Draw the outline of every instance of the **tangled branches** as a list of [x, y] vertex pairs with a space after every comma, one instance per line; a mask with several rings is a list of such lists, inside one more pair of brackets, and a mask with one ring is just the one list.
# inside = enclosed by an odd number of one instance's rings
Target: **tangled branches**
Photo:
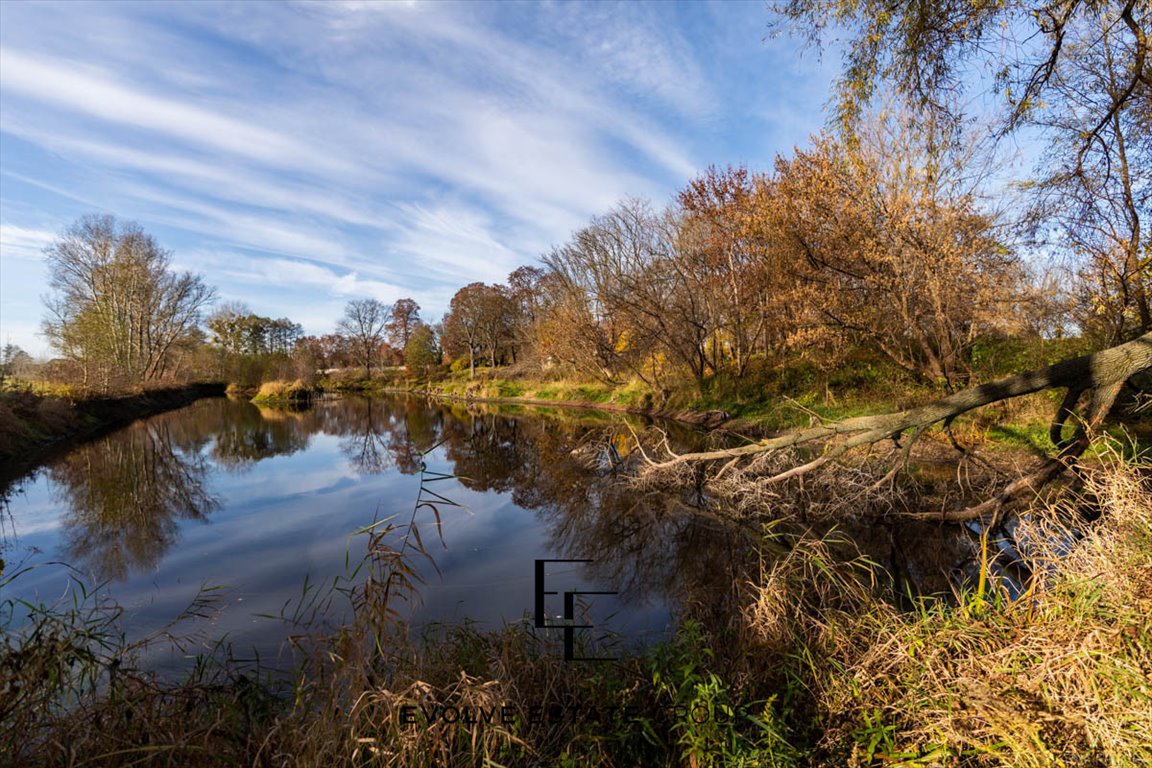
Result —
[[[827, 510], [867, 511], [876, 506], [909, 516], [958, 522], [1002, 513], [1005, 508], [1029, 497], [1075, 464], [1110, 413], [1124, 382], [1152, 369], [1152, 336], [1151, 332], [1125, 344], [971, 388], [910, 410], [848, 419], [815, 426], [738, 447], [676, 455], [664, 444], [664, 458], [654, 459], [647, 455], [635, 481], [639, 487], [692, 478], [696, 486], [726, 496], [741, 510], [753, 505], [761, 509], [792, 503], [808, 504], [824, 496], [835, 501], [821, 504]], [[1053, 419], [1049, 434], [1058, 452], [979, 502], [927, 511], [905, 503], [893, 482], [900, 468], [906, 465], [914, 445], [927, 430], [939, 424], [946, 433], [956, 417], [987, 405], [1048, 389], [1068, 390]], [[888, 469], [876, 480], [875, 459], [870, 455], [850, 465], [840, 460], [888, 441], [899, 450], [887, 456]], [[1074, 433], [1065, 438], [1065, 427], [1075, 423]], [[799, 498], [791, 492], [801, 489]]]

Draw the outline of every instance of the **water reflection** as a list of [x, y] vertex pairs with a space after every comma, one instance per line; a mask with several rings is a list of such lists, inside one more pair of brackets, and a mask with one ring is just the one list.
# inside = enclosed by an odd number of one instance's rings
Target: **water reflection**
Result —
[[208, 464], [201, 452], [205, 435], [189, 428], [186, 421], [170, 414], [129, 426], [111, 438], [83, 445], [48, 470], [57, 490], [57, 500], [69, 507], [61, 528], [67, 559], [76, 565], [83, 564], [100, 580], [123, 579], [130, 570], [151, 568], [179, 538], [179, 520], [204, 521], [220, 504], [204, 487]]
[[394, 468], [402, 474], [409, 475], [419, 472], [421, 451], [429, 448], [434, 444], [439, 420], [434, 418], [428, 408], [414, 398], [390, 401], [367, 398], [354, 398], [343, 401], [339, 409], [328, 409], [329, 416], [335, 410], [339, 411], [339, 434], [346, 435], [341, 441], [341, 452], [359, 474], [379, 474]]
[[[457, 410], [445, 425], [446, 452], [463, 485], [481, 491], [510, 492], [516, 506], [534, 511], [549, 532], [549, 547], [567, 558], [593, 561], [586, 568], [593, 581], [609, 584], [629, 600], [640, 601], [658, 596], [673, 600], [683, 612], [705, 620], [730, 608], [738, 584], [756, 556], [757, 541], [750, 531], [718, 520], [680, 496], [638, 492], [613, 471], [613, 452], [624, 452], [632, 434], [620, 423], [592, 426], [572, 421], [514, 417]], [[695, 436], [682, 430], [673, 437], [680, 446]]]
[[289, 455], [307, 449], [312, 431], [306, 423], [308, 413], [292, 409], [276, 409], [256, 406], [246, 401], [223, 398], [219, 398], [205, 403], [204, 415], [193, 423], [202, 426], [203, 433], [213, 437], [211, 456], [216, 463], [231, 470], [243, 470], [262, 460], [276, 456]]
[[[487, 617], [487, 621], [518, 620], [531, 605], [532, 558], [587, 560], [582, 579], [619, 593], [629, 613], [646, 614], [652, 623], [666, 622], [669, 612], [692, 616], [721, 633], [738, 610], [739, 588], [757, 575], [761, 531], [737, 525], [715, 513], [697, 491], [675, 494], [637, 491], [616, 474], [617, 463], [632, 442], [632, 426], [600, 414], [508, 412], [474, 405], [433, 403], [414, 397], [320, 401], [305, 411], [262, 408], [243, 401], [213, 399], [144, 421], [77, 449], [47, 471], [53, 497], [66, 508], [59, 522], [61, 556], [103, 579], [132, 580], [137, 598], [146, 590], [164, 590], [175, 601], [181, 586], [209, 580], [235, 587], [247, 610], [273, 614], [298, 592], [306, 575], [332, 577], [345, 567], [349, 533], [372, 522], [373, 515], [407, 514], [415, 501], [422, 458], [456, 480], [437, 484], [432, 490], [469, 505], [472, 515], [455, 509], [443, 520], [423, 521], [435, 557], [443, 573], [429, 577], [426, 620]], [[869, 524], [846, 530], [874, 560], [907, 577], [916, 592], [939, 585], [944, 589], [958, 539], [953, 532], [924, 525], [915, 530]], [[673, 428], [669, 439], [677, 451], [699, 448], [699, 435]]]

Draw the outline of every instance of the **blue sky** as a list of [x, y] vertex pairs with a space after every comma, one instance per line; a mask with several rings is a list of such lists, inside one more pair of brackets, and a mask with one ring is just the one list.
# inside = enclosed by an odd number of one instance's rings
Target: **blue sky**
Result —
[[500, 282], [517, 266], [530, 263], [624, 196], [642, 196], [663, 204], [707, 165], [746, 164], [761, 169], [820, 129], [839, 57], [804, 51], [796, 38], [767, 39], [770, 14], [763, 2], [672, 3], [207, 2], [175, 3], [0, 2], [0, 339], [41, 355], [49, 349], [38, 333], [47, 276], [41, 249], [85, 213], [106, 212], [138, 222], [174, 253], [175, 267], [200, 272], [224, 300], [242, 300], [259, 314], [296, 319], [310, 333], [328, 333], [350, 298], [417, 299], [426, 320], [437, 320], [458, 287], [473, 281]]

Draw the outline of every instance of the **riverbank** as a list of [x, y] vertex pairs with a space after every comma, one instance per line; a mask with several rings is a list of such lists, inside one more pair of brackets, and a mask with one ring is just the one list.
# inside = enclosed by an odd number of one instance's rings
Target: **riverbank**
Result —
[[[401, 386], [391, 381], [371, 388], [361, 381], [352, 389], [326, 383], [324, 390], [365, 394], [388, 392], [420, 395], [456, 402], [581, 409], [621, 413], [687, 424], [702, 429], [720, 429], [754, 439], [776, 435], [786, 431], [853, 417], [906, 410], [933, 401], [943, 394], [937, 390], [907, 382], [788, 391], [768, 387], [761, 396], [736, 400], [719, 397], [665, 396], [635, 381], [619, 385], [563, 380], [547, 381], [479, 375], [472, 380], [462, 373], [419, 385]], [[972, 414], [952, 426], [952, 434], [962, 445], [995, 447], [1016, 454], [1048, 455], [1051, 449], [1047, 434], [1049, 422], [1060, 401], [1054, 393], [1036, 393]]]
[[147, 390], [135, 393], [111, 396], [89, 395], [61, 396], [38, 394], [30, 390], [11, 390], [0, 392], [0, 485], [19, 476], [59, 451], [140, 418], [185, 406], [201, 398], [225, 395], [225, 385], [221, 383], [202, 383], [178, 387]]

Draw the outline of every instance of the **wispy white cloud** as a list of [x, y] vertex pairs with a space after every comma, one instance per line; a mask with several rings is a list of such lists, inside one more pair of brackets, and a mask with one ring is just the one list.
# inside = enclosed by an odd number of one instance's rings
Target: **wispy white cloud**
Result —
[[358, 293], [387, 300], [411, 295], [435, 313], [459, 286], [474, 280], [496, 282], [626, 195], [650, 196], [660, 205], [703, 166], [790, 144], [820, 125], [819, 115], [808, 115], [816, 88], [794, 69], [786, 79], [743, 59], [756, 56], [761, 36], [754, 23], [763, 11], [746, 5], [541, 3], [535, 4], [302, 2], [287, 4], [0, 4], [0, 85], [4, 93], [0, 129], [5, 141], [2, 173], [11, 180], [1, 201], [5, 223], [31, 230], [99, 208], [162, 230], [179, 263], [220, 284], [221, 295], [252, 295], [284, 307], [263, 313], [292, 315], [308, 289], [327, 297], [306, 307], [336, 307]]
[[43, 258], [43, 251], [57, 237], [56, 233], [40, 229], [36, 229], [19, 226], [13, 224], [0, 222], [0, 252], [5, 260], [10, 259], [21, 259], [40, 262]]
[[[7, 91], [106, 121], [155, 132], [213, 150], [248, 159], [263, 161], [278, 167], [328, 167], [331, 163], [331, 170], [351, 173], [355, 168], [326, 157], [307, 144], [243, 120], [189, 104], [146, 93], [118, 81], [95, 65], [76, 62], [65, 63], [46, 60], [6, 47], [0, 48], [0, 85]], [[233, 105], [233, 111], [241, 114], [247, 110], [241, 105]]]

